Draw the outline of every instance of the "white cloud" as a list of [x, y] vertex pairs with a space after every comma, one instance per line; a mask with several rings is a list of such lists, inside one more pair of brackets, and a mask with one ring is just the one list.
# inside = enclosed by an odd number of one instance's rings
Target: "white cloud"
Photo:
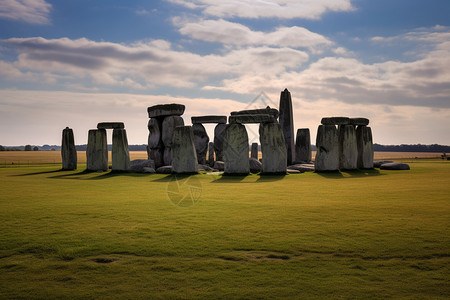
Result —
[[313, 19], [319, 19], [325, 13], [329, 11], [350, 11], [354, 9], [350, 0], [223, 0], [219, 1], [215, 0], [195, 0], [191, 1], [185, 0], [167, 0], [171, 2], [183, 5], [191, 9], [201, 9], [205, 15], [215, 16], [222, 18], [236, 17], [249, 18], [261, 18], [274, 17], [284, 19], [298, 18]]
[[44, 0], [4, 0], [0, 2], [0, 18], [10, 19], [24, 22], [34, 24], [50, 24], [49, 16], [52, 5]]
[[18, 60], [13, 63], [14, 67], [22, 72], [27, 71], [71, 75], [73, 79], [88, 79], [97, 84], [113, 86], [130, 86], [136, 88], [150, 88], [163, 85], [181, 87], [194, 87], [209, 79], [238, 76], [248, 73], [269, 73], [278, 74], [292, 68], [297, 68], [309, 59], [305, 52], [289, 48], [282, 48], [258, 47], [232, 50], [222, 55], [211, 54], [203, 56], [193, 53], [172, 50], [170, 44], [161, 40], [137, 43], [128, 45], [106, 42], [96, 42], [85, 39], [72, 40], [67, 38], [55, 39], [38, 38], [13, 38], [2, 41], [7, 45], [14, 48], [19, 53]]
[[[219, 20], [204, 20], [197, 22], [191, 22], [181, 25], [180, 32], [183, 34], [199, 40], [222, 43], [228, 45], [236, 45], [240, 46], [247, 45], [266, 45], [282, 47], [302, 48], [306, 48], [313, 52], [317, 52], [324, 47], [334, 44], [322, 35], [312, 32], [305, 28], [296, 26], [290, 27], [278, 27], [275, 31], [267, 33], [259, 31], [253, 31], [248, 27], [238, 23], [234, 23], [221, 19]], [[175, 22], [180, 26], [179, 21]]]

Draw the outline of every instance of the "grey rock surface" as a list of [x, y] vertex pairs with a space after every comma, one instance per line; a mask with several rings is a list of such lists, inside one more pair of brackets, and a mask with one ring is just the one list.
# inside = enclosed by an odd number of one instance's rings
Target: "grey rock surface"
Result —
[[194, 137], [193, 132], [191, 126], [181, 126], [175, 128], [173, 136], [172, 147], [172, 168], [173, 173], [198, 173], [198, 163], [196, 151], [194, 143]]
[[93, 129], [88, 131], [88, 142], [86, 154], [87, 158], [87, 170], [94, 171], [104, 171], [108, 170], [108, 159], [107, 140], [106, 129]]
[[313, 172], [315, 171], [315, 167], [314, 164], [310, 163], [306, 164], [297, 164], [288, 166], [287, 168], [293, 170], [297, 170], [303, 172]]
[[172, 165], [171, 148], [167, 147], [165, 147], [164, 150], [163, 155], [163, 159], [164, 165]]
[[194, 143], [197, 155], [198, 163], [203, 165], [206, 164], [206, 157], [208, 149], [209, 142], [209, 138], [206, 131], [205, 127], [201, 124], [197, 123], [192, 125], [192, 129], [194, 137]]
[[162, 139], [162, 133], [161, 131], [162, 127], [162, 123], [161, 119], [155, 118], [151, 118], [148, 123], [149, 136], [148, 137], [148, 146], [153, 149], [160, 148], [164, 147], [163, 146]]
[[358, 148], [357, 144], [356, 131], [353, 125], [339, 125], [339, 168], [342, 170], [352, 170], [357, 169], [358, 155]]
[[130, 167], [130, 162], [128, 144], [126, 130], [124, 129], [114, 129], [112, 137], [112, 171], [128, 171]]
[[198, 166], [198, 170], [201, 171], [207, 171], [205, 172], [213, 171], [213, 168], [207, 165], [199, 164]]
[[224, 174], [235, 175], [245, 175], [249, 173], [249, 152], [248, 137], [246, 129], [244, 125], [236, 123], [227, 125], [224, 134], [224, 140], [223, 149], [225, 166], [224, 167]]
[[262, 155], [262, 173], [267, 174], [285, 174], [287, 166], [287, 152], [286, 145], [282, 129], [280, 123], [264, 123], [260, 128], [260, 139]]
[[213, 168], [214, 169], [221, 171], [224, 171], [224, 162], [222, 161], [215, 161]]
[[258, 143], [252, 143], [251, 148], [251, 158], [258, 159], [258, 152], [259, 154], [258, 147]]
[[124, 123], [122, 122], [100, 122], [102, 123], [98, 123], [97, 126], [98, 129], [124, 129]]
[[134, 160], [130, 161], [130, 170], [137, 173], [143, 173], [146, 171], [143, 169], [147, 168], [150, 168], [155, 169], [155, 164], [153, 160], [139, 159]]
[[224, 141], [225, 135], [224, 137], [226, 126], [228, 125], [224, 124], [217, 124], [214, 130], [214, 145], [215, 157], [216, 161], [223, 161], [223, 147]]
[[180, 126], [184, 126], [184, 121], [182, 117], [178, 116], [168, 116], [163, 119], [162, 124], [162, 133], [161, 138], [163, 143], [165, 147], [171, 147], [173, 135], [173, 133], [176, 127]]
[[74, 140], [74, 136], [73, 131], [71, 128], [67, 127], [63, 130], [62, 135], [62, 145], [61, 149], [62, 161], [62, 169], [65, 170], [73, 170], [77, 169], [77, 153]]
[[294, 169], [288, 169], [285, 171], [289, 174], [298, 174], [303, 173], [302, 171]]
[[232, 124], [237, 123], [241, 124], [262, 123], [271, 123], [276, 122], [276, 120], [272, 115], [266, 114], [249, 114], [247, 115], [233, 115], [229, 116], [229, 123]]
[[374, 161], [374, 168], [381, 168], [379, 167], [383, 164], [389, 163], [393, 163], [395, 161], [385, 160], [377, 160], [379, 161]]
[[350, 125], [366, 126], [369, 125], [369, 119], [365, 118], [350, 118]]
[[292, 164], [295, 159], [294, 134], [293, 110], [292, 106], [291, 93], [286, 89], [281, 92], [280, 98], [279, 109], [279, 122], [281, 126], [284, 137], [287, 154], [287, 164]]
[[380, 169], [385, 170], [410, 170], [410, 166], [408, 164], [402, 163], [397, 163], [393, 162], [395, 163], [385, 163], [380, 166]]
[[147, 146], [148, 159], [149, 159], [153, 160], [155, 164], [155, 168], [158, 168], [164, 165], [164, 150], [162, 149], [152, 149], [148, 147]]
[[231, 112], [231, 115], [254, 115], [267, 114], [271, 115], [277, 120], [279, 116], [279, 112], [278, 110], [274, 108], [270, 108], [268, 105], [266, 108], [257, 109], [245, 110], [239, 111], [235, 111]]
[[356, 130], [357, 146], [358, 153], [357, 166], [360, 169], [373, 169], [373, 161], [374, 155], [372, 135], [371, 128], [364, 125], [359, 125]]
[[316, 143], [317, 150], [315, 160], [315, 171], [318, 172], [335, 171], [339, 169], [339, 138], [338, 131], [334, 125], [320, 125], [317, 132]]
[[249, 162], [250, 172], [254, 174], [262, 172], [262, 163], [257, 159], [253, 158], [249, 158]]
[[214, 144], [213, 142], [209, 142], [208, 147], [208, 162], [209, 166], [213, 167], [215, 159], [214, 158]]
[[171, 174], [173, 170], [172, 166], [162, 166], [156, 169], [156, 173], [161, 174]]
[[312, 152], [311, 147], [310, 132], [308, 128], [297, 129], [296, 143], [295, 146], [295, 162], [310, 162], [312, 159]]
[[143, 173], [156, 173], [156, 170], [153, 168], [145, 167], [144, 166], [142, 174]]
[[227, 116], [209, 115], [205, 116], [201, 116], [191, 117], [192, 124], [201, 123], [199, 124], [206, 123], [211, 123], [226, 124], [227, 122]]
[[184, 113], [185, 109], [185, 106], [181, 104], [162, 104], [153, 106], [147, 108], [149, 118], [156, 117], [162, 117], [169, 116], [173, 115], [180, 116]]
[[347, 117], [325, 117], [321, 119], [321, 124], [324, 125], [349, 125], [350, 123], [350, 119]]

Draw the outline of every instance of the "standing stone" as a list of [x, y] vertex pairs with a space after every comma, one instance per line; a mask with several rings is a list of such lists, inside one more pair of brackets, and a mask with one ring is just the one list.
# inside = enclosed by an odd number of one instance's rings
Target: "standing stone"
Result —
[[339, 169], [339, 143], [338, 145], [339, 137], [338, 132], [335, 125], [320, 125], [318, 128], [316, 141], [317, 151], [315, 159], [315, 172], [331, 171], [335, 171]]
[[286, 89], [280, 94], [279, 117], [279, 122], [281, 126], [285, 141], [287, 153], [287, 164], [290, 165], [292, 164], [295, 158], [294, 137], [293, 113], [291, 96], [290, 92]]
[[172, 160], [172, 173], [198, 173], [198, 165], [195, 147], [194, 144], [194, 137], [193, 132], [191, 126], [181, 126], [175, 128], [173, 135], [172, 146], [171, 150]]
[[194, 137], [194, 144], [196, 149], [197, 155], [198, 163], [204, 165], [206, 164], [206, 156], [208, 149], [209, 138], [206, 131], [204, 126], [200, 123], [196, 123], [192, 125], [192, 129]]
[[251, 158], [258, 159], [258, 143], [252, 143], [251, 148]]
[[219, 124], [215, 126], [214, 135], [214, 148], [216, 159], [216, 161], [223, 161], [224, 159], [223, 153], [224, 137], [226, 126], [226, 124]]
[[173, 133], [176, 127], [180, 126], [184, 126], [184, 121], [182, 117], [178, 116], [168, 116], [166, 117], [165, 117], [162, 123], [162, 140], [165, 147], [171, 147], [172, 140], [173, 136]]
[[361, 125], [357, 127], [356, 132], [357, 139], [358, 157], [357, 167], [360, 169], [372, 169], [374, 166], [373, 158], [374, 154], [373, 148], [373, 144], [371, 128], [367, 126]]
[[167, 147], [165, 149], [164, 147], [163, 157], [163, 161], [165, 163], [163, 164], [167, 166], [172, 164], [171, 150], [172, 149]]
[[62, 161], [62, 169], [65, 170], [73, 170], [77, 169], [77, 154], [75, 146], [73, 131], [73, 130], [68, 127], [67, 127], [63, 130], [62, 137], [62, 145], [61, 149]]
[[356, 133], [355, 129], [353, 125], [339, 125], [339, 168], [342, 170], [352, 170], [357, 169], [358, 153]]
[[224, 142], [223, 146], [224, 160], [225, 165], [224, 168], [224, 174], [235, 175], [247, 175], [250, 171], [249, 167], [248, 142], [248, 137], [246, 129], [244, 125], [237, 123], [225, 125], [227, 126], [224, 132]]
[[148, 147], [147, 146], [148, 159], [149, 159], [153, 160], [155, 164], [155, 168], [158, 168], [164, 165], [164, 151], [165, 150], [156, 148], [157, 149], [152, 149]]
[[209, 142], [208, 151], [208, 160], [209, 166], [213, 167], [214, 165], [215, 160], [214, 157], [214, 144], [213, 142]]
[[128, 171], [130, 168], [130, 162], [128, 144], [126, 130], [124, 129], [114, 129], [112, 139], [112, 171]]
[[87, 170], [94, 171], [104, 171], [108, 170], [108, 157], [107, 140], [106, 129], [93, 129], [88, 131], [88, 142], [86, 154], [87, 158]]
[[304, 128], [302, 129], [298, 129], [297, 132], [295, 148], [295, 161], [296, 163], [305, 162], [311, 162], [312, 158], [311, 145], [310, 136], [310, 132], [308, 128]]
[[149, 136], [148, 137], [148, 146], [152, 149], [160, 148], [163, 146], [161, 136], [162, 138], [161, 131], [162, 123], [159, 119], [155, 118], [151, 118], [148, 123]]
[[279, 123], [262, 123], [260, 138], [262, 154], [262, 173], [267, 174], [285, 174], [287, 166], [287, 160], [286, 155], [287, 155], [285, 139], [280, 125]]

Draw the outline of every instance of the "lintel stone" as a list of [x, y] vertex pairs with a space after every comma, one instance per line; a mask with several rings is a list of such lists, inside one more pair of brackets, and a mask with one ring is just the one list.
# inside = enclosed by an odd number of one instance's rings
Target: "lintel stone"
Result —
[[350, 123], [350, 118], [346, 117], [325, 117], [321, 119], [321, 124], [326, 125], [349, 125]]
[[265, 114], [245, 114], [241, 115], [231, 115], [229, 118], [229, 123], [231, 124], [238, 123], [242, 124], [249, 123], [273, 123], [276, 121], [273, 115]]
[[122, 122], [100, 122], [102, 123], [98, 123], [97, 126], [98, 129], [124, 129], [124, 123]]
[[207, 123], [226, 124], [227, 120], [227, 116], [209, 115], [205, 116], [201, 116], [191, 117], [192, 124], [195, 124], [200, 123], [198, 124]]
[[185, 110], [185, 106], [181, 104], [177, 104], [173, 103], [174, 104], [161, 104], [152, 106], [147, 108], [149, 118], [156, 117], [170, 116], [173, 115], [179, 116], [183, 115], [183, 114]]

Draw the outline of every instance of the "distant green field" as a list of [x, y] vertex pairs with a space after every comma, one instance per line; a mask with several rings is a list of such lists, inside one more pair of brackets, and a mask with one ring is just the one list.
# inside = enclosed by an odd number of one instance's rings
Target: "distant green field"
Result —
[[307, 173], [276, 177], [252, 175], [245, 177], [226, 177], [204, 174], [187, 177], [147, 174], [84, 173], [82, 164], [77, 171], [58, 171], [59, 166], [0, 168], [0, 298], [41, 299], [82, 298], [171, 298], [175, 299], [210, 298], [295, 298], [358, 298], [449, 299], [450, 292], [450, 162], [439, 160], [410, 160], [411, 171], [357, 171], [345, 173]]

